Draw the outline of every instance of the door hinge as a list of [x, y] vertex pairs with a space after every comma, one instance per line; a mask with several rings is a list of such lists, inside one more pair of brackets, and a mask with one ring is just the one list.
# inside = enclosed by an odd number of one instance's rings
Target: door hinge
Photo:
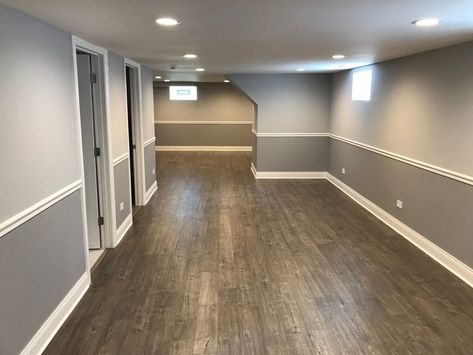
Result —
[[90, 74], [90, 82], [91, 84], [95, 84], [97, 82], [97, 78], [96, 74]]
[[132, 149], [136, 149], [136, 145], [134, 144], [132, 144]]
[[94, 153], [95, 157], [97, 157], [101, 156], [101, 151], [99, 147], [95, 147], [94, 149]]
[[104, 225], [104, 217], [99, 217], [98, 220], [98, 225], [100, 226]]

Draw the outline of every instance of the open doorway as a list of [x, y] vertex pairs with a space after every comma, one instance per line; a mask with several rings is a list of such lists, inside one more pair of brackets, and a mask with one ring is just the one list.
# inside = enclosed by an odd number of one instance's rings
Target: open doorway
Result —
[[84, 176], [83, 186], [85, 193], [86, 219], [89, 254], [89, 268], [94, 267], [100, 259], [104, 250], [104, 181], [104, 177], [102, 154], [104, 150], [103, 133], [102, 129], [104, 120], [102, 106], [102, 100], [100, 86], [102, 78], [100, 74], [99, 57], [91, 53], [80, 50], [76, 50], [76, 56], [79, 102], [82, 149]]
[[137, 211], [136, 206], [140, 205], [140, 189], [141, 185], [139, 180], [141, 176], [139, 166], [140, 151], [141, 145], [139, 144], [140, 140], [140, 132], [139, 119], [140, 115], [139, 108], [139, 71], [138, 66], [131, 64], [128, 60], [125, 66], [127, 103], [128, 131], [128, 137], [130, 157], [129, 161], [130, 167], [130, 185], [132, 207], [133, 213]]

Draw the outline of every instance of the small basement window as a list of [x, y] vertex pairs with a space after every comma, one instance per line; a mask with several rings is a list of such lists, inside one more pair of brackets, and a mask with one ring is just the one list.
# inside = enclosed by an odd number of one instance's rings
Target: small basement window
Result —
[[371, 101], [371, 94], [372, 72], [371, 68], [366, 70], [358, 71], [353, 73], [352, 84], [352, 101]]
[[170, 100], [174, 100], [193, 101], [197, 100], [197, 87], [195, 86], [170, 86], [169, 89]]

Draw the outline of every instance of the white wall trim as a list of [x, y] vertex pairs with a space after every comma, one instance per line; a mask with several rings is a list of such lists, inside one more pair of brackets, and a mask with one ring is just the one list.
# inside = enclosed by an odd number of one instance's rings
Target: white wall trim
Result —
[[251, 170], [256, 180], [257, 179], [326, 179], [326, 172], [316, 171], [306, 171], [300, 172], [286, 171], [280, 172], [282, 171], [257, 171], [252, 162], [251, 165]]
[[133, 66], [133, 67], [137, 68], [141, 66], [141, 64], [135, 61], [128, 58], [124, 58], [124, 61], [125, 65]]
[[247, 152], [252, 151], [252, 146], [156, 146], [155, 150], [158, 151], [230, 151]]
[[429, 171], [434, 173], [440, 175], [453, 179], [466, 184], [473, 185], [473, 176], [468, 175], [453, 171], [440, 167], [424, 162], [407, 157], [385, 150], [372, 146], [343, 137], [332, 134], [330, 134], [330, 137], [336, 140], [359, 147], [360, 148], [373, 152], [404, 163]]
[[125, 153], [118, 157], [113, 160], [113, 166], [115, 166], [128, 159], [129, 155], [127, 151], [126, 153]]
[[156, 137], [153, 137], [149, 139], [144, 142], [143, 145], [145, 147], [155, 142], [156, 141]]
[[330, 182], [371, 213], [414, 245], [466, 283], [473, 288], [473, 269], [463, 263], [447, 252], [394, 217], [341, 181], [327, 172], [327, 178]]
[[89, 287], [90, 283], [89, 273], [85, 272], [80, 278], [53, 312], [43, 324], [26, 346], [21, 353], [21, 355], [34, 355], [41, 354], [73, 310], [82, 298]]
[[82, 184], [81, 180], [77, 180], [71, 184], [48, 196], [42, 200], [23, 210], [5, 221], [0, 223], [0, 238], [14, 229], [21, 225], [66, 197], [70, 195], [81, 188]]
[[434, 173], [466, 184], [473, 185], [473, 176], [461, 173], [440, 167], [395, 153], [379, 148], [330, 133], [260, 133], [252, 129], [252, 133], [257, 137], [280, 138], [288, 137], [292, 138], [303, 137], [328, 137], [349, 144], [387, 157]]
[[167, 121], [161, 120], [159, 121], [154, 121], [155, 124], [168, 125], [251, 125], [254, 123], [251, 121], [214, 121], [210, 120], [204, 121], [205, 120], [199, 121]]
[[311, 137], [328, 137], [331, 135], [328, 133], [277, 133], [279, 132], [271, 133], [259, 133], [252, 129], [252, 133], [257, 137], [278, 138], [283, 138], [287, 137], [290, 138]]
[[151, 187], [150, 187], [146, 193], [145, 200], [145, 205], [149, 202], [152, 197], [157, 190], [157, 181], [154, 181], [154, 182]]
[[130, 213], [118, 228], [116, 232], [116, 236], [114, 246], [115, 247], [121, 242], [123, 238], [131, 227], [133, 223], [132, 215], [131, 211]]

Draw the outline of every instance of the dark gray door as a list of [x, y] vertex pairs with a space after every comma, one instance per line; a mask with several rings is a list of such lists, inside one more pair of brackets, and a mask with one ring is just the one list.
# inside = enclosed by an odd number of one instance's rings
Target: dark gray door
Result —
[[99, 249], [102, 247], [101, 238], [100, 203], [99, 183], [98, 166], [97, 162], [99, 150], [98, 150], [96, 135], [96, 122], [94, 104], [94, 93], [95, 77], [92, 70], [92, 59], [90, 54], [84, 53], [77, 53], [77, 60], [78, 78], [81, 124], [84, 171], [84, 187], [86, 196], [87, 226], [89, 249]]

